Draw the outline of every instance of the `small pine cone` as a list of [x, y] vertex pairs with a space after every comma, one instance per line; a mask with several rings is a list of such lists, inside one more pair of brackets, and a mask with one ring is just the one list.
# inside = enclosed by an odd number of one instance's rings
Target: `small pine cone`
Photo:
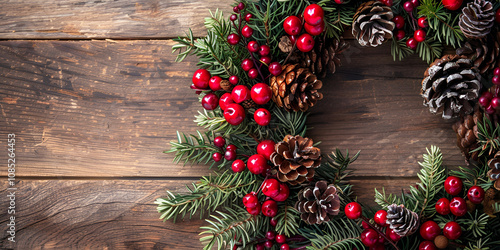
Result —
[[320, 78], [325, 78], [327, 73], [335, 73], [337, 67], [341, 66], [340, 55], [342, 52], [349, 48], [349, 44], [342, 39], [324, 39], [320, 37], [316, 39], [315, 45], [313, 49], [309, 52], [305, 53], [299, 52], [297, 56], [292, 57], [292, 62], [299, 63], [299, 66], [303, 68], [308, 68], [312, 73], [316, 75]]
[[390, 228], [394, 230], [394, 232], [403, 237], [410, 235], [414, 233], [418, 230], [419, 224], [419, 216], [415, 212], [411, 211], [404, 207], [404, 205], [399, 205], [393, 204], [388, 206], [387, 217], [387, 223], [389, 224]]
[[498, 190], [500, 190], [500, 151], [495, 154], [494, 158], [490, 159], [487, 163], [490, 169], [487, 173], [487, 175], [491, 181], [494, 181], [494, 188]]
[[271, 77], [270, 84], [273, 94], [272, 99], [279, 107], [283, 107], [288, 111], [300, 111], [304, 112], [315, 105], [317, 101], [322, 99], [323, 95], [319, 91], [322, 87], [322, 81], [318, 80], [317, 77], [305, 68], [299, 68], [297, 64], [287, 64], [283, 66], [283, 70], [280, 75]]
[[315, 170], [321, 163], [321, 153], [319, 148], [313, 146], [313, 140], [299, 136], [286, 135], [283, 141], [279, 142], [275, 145], [275, 151], [271, 154], [270, 159], [273, 164], [278, 167], [278, 179], [282, 182], [288, 182], [292, 185], [300, 184], [314, 176]]
[[479, 69], [480, 74], [484, 74], [489, 71], [493, 70], [495, 68], [500, 66], [500, 32], [494, 32], [490, 33], [487, 37], [479, 40], [472, 39], [466, 42], [463, 47], [456, 50], [456, 55], [463, 55], [470, 59], [474, 60], [474, 66]]
[[467, 115], [453, 125], [453, 130], [455, 131], [457, 138], [457, 145], [460, 149], [465, 157], [467, 161], [471, 159], [477, 162], [480, 151], [470, 152], [475, 149], [480, 145], [477, 142], [478, 133], [477, 122], [483, 120], [483, 114], [482, 110], [477, 107], [475, 112], [471, 115]]
[[353, 18], [352, 29], [352, 34], [358, 41], [360, 45], [376, 47], [387, 41], [393, 37], [393, 31], [395, 27], [395, 23], [391, 21], [394, 15], [390, 7], [387, 6], [378, 1], [369, 1], [361, 4]]
[[491, 28], [494, 24], [495, 16], [495, 12], [493, 9], [493, 5], [491, 2], [484, 0], [476, 0], [467, 4], [467, 6], [462, 9], [462, 13], [459, 18], [459, 25], [461, 30], [466, 37], [473, 39], [479, 39], [483, 38], [490, 33]]
[[446, 237], [442, 235], [438, 235], [434, 240], [434, 242], [435, 246], [439, 249], [444, 249], [448, 247], [449, 241]]
[[492, 188], [488, 189], [485, 193], [485, 201], [488, 200], [494, 200], [495, 198], [496, 192], [498, 192], [494, 189], [490, 189]]
[[228, 81], [230, 80], [221, 80], [220, 85], [222, 89], [229, 92], [232, 91], [232, 90], [234, 86]]
[[422, 84], [422, 96], [424, 99], [424, 105], [429, 107], [431, 113], [437, 113], [442, 111], [442, 117], [447, 120], [460, 114], [469, 114], [474, 111], [474, 104], [479, 97], [479, 93], [481, 89], [481, 76], [478, 71], [473, 65], [472, 60], [455, 55], [446, 55], [441, 58], [434, 61], [425, 72]]
[[293, 50], [293, 46], [291, 42], [291, 41], [288, 36], [282, 36], [279, 43], [278, 42], [278, 46], [282, 52], [287, 53], [288, 53]]
[[249, 99], [250, 100], [246, 100], [241, 103], [242, 106], [246, 109], [255, 108], [257, 105], [253, 100]]
[[337, 190], [333, 184], [329, 184], [325, 181], [318, 181], [312, 186], [308, 186], [301, 190], [298, 195], [298, 201], [295, 205], [295, 207], [301, 214], [301, 219], [309, 224], [321, 224], [330, 221], [331, 217], [337, 215], [340, 209], [340, 199], [337, 193]]

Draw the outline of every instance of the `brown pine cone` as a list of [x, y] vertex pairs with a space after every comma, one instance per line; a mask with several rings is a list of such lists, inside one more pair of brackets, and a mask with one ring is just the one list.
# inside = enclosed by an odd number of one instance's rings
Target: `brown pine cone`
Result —
[[490, 169], [487, 173], [487, 175], [491, 181], [494, 181], [494, 188], [498, 190], [500, 190], [500, 151], [495, 154], [494, 158], [490, 159], [487, 164], [491, 170]]
[[477, 162], [478, 158], [479, 152], [480, 151], [470, 152], [479, 146], [477, 142], [478, 132], [477, 123], [483, 120], [483, 113], [481, 109], [477, 108], [473, 115], [467, 115], [453, 125], [453, 129], [457, 136], [457, 145], [460, 149], [465, 157], [467, 161], [471, 159]]
[[422, 90], [421, 94], [424, 99], [424, 105], [429, 107], [430, 111], [433, 113], [443, 112], [441, 116], [447, 120], [460, 114], [469, 114], [474, 111], [474, 106], [476, 101], [479, 97], [479, 93], [481, 88], [481, 77], [477, 69], [473, 65], [472, 60], [455, 55], [446, 55], [441, 58], [434, 61], [425, 72], [422, 84]]
[[249, 99], [250, 100], [246, 100], [241, 103], [242, 106], [246, 109], [255, 108], [257, 105], [253, 100]]
[[462, 9], [462, 13], [464, 13], [460, 15], [459, 25], [461, 30], [467, 38], [476, 39], [484, 38], [489, 33], [491, 29], [494, 24], [495, 16], [495, 12], [493, 9], [493, 5], [491, 2], [484, 0], [476, 0], [467, 4], [467, 6]]
[[313, 147], [313, 140], [299, 136], [286, 135], [284, 140], [275, 145], [275, 151], [271, 154], [270, 159], [273, 164], [278, 167], [278, 179], [282, 182], [288, 182], [292, 185], [302, 184], [306, 179], [314, 177], [315, 169], [321, 164], [321, 153], [319, 148]]
[[221, 80], [220, 85], [222, 89], [229, 92], [232, 91], [232, 90], [234, 86], [228, 81], [230, 80]]
[[393, 31], [395, 27], [395, 23], [391, 21], [394, 15], [390, 7], [387, 6], [378, 1], [370, 1], [362, 3], [353, 17], [352, 30], [352, 34], [358, 41], [360, 45], [376, 47], [387, 41], [393, 37]]
[[301, 190], [298, 195], [298, 201], [295, 205], [295, 207], [301, 214], [301, 219], [309, 224], [321, 224], [330, 221], [331, 217], [338, 214], [340, 209], [340, 199], [337, 193], [337, 190], [333, 184], [329, 184], [325, 181], [318, 181], [312, 186], [308, 186]]
[[387, 223], [392, 230], [396, 233], [402, 237], [410, 235], [414, 233], [418, 230], [419, 224], [419, 216], [415, 212], [411, 211], [404, 207], [404, 205], [399, 205], [393, 204], [388, 206], [387, 215]]
[[277, 76], [273, 76], [270, 81], [270, 85], [273, 92], [273, 100], [279, 107], [283, 107], [288, 111], [300, 111], [304, 112], [315, 105], [317, 101], [322, 99], [323, 95], [318, 91], [322, 86], [322, 81], [318, 80], [317, 77], [305, 68], [299, 68], [297, 64], [287, 64], [283, 66], [283, 70], [281, 74]]
[[304, 53], [300, 52], [297, 56], [293, 57], [294, 60], [292, 62], [298, 63], [300, 67], [304, 68], [308, 68], [312, 73], [316, 75], [320, 78], [324, 78], [327, 73], [335, 73], [337, 67], [341, 66], [341, 62], [339, 57], [342, 52], [349, 48], [349, 44], [342, 39], [329, 39], [317, 38], [314, 47], [310, 52]]
[[500, 32], [492, 32], [485, 38], [477, 40], [473, 39], [466, 42], [464, 46], [456, 50], [456, 55], [463, 55], [473, 60], [474, 62], [474, 66], [477, 67], [480, 73], [483, 74], [494, 69], [496, 67], [500, 66], [499, 53], [500, 55]]

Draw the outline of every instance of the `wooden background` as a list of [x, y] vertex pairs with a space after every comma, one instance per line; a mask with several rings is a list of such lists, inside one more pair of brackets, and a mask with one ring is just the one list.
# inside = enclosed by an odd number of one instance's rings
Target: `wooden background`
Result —
[[[181, 35], [190, 27], [196, 36], [204, 35], [202, 24], [209, 11], [218, 8], [228, 11], [231, 0], [188, 1], [184, 0], [168, 1], [146, 0], [131, 1], [115, 0], [78, 1], [34, 0], [4, 1], [0, 9], [0, 165], [1, 191], [0, 202], [1, 248], [32, 249], [50, 248], [131, 249], [201, 249], [197, 234], [202, 221], [194, 220], [174, 224], [161, 222], [153, 201], [168, 190], [183, 192], [186, 185], [211, 172], [204, 166], [182, 166], [172, 164], [172, 156], [161, 153], [175, 137], [175, 130], [192, 132], [197, 129], [192, 120], [201, 106], [189, 88], [191, 75], [196, 69], [196, 58], [190, 57], [182, 63], [174, 63], [175, 55], [171, 53], [172, 38]], [[427, 146], [437, 145], [443, 150], [445, 164], [454, 166], [463, 164], [450, 123], [446, 122], [423, 107], [419, 91], [426, 64], [414, 56], [402, 62], [393, 62], [388, 44], [377, 48], [361, 48], [351, 39], [352, 47], [342, 59], [345, 65], [325, 81], [323, 92], [326, 98], [313, 109], [309, 121], [311, 138], [324, 141], [321, 147], [325, 154], [337, 147], [355, 152], [361, 150], [362, 154], [353, 167], [356, 171], [351, 179], [362, 202], [373, 204], [373, 188], [386, 186], [388, 191], [398, 192], [416, 180], [419, 161]], [[16, 244], [7, 242], [7, 137], [9, 133], [16, 133]]]

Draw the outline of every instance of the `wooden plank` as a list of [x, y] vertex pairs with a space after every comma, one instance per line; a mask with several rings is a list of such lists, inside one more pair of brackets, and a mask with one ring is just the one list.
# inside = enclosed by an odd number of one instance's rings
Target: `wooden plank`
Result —
[[[160, 153], [168, 147], [167, 142], [175, 139], [175, 130], [192, 132], [197, 128], [192, 121], [197, 111], [202, 109], [189, 87], [191, 74], [196, 68], [196, 59], [191, 57], [182, 63], [173, 63], [174, 55], [170, 53], [171, 41], [123, 41], [112, 43], [105, 41], [5, 41], [0, 43], [0, 56], [5, 59], [0, 63], [0, 102], [2, 112], [0, 138], [5, 138], [7, 133], [16, 133], [19, 140], [17, 151], [21, 167], [18, 174], [22, 176], [80, 176], [84, 177], [123, 176], [201, 176], [211, 172], [204, 166], [185, 167], [171, 164], [172, 156]], [[312, 111], [309, 122], [311, 137], [324, 142], [321, 147], [326, 154], [336, 147], [353, 151], [362, 150], [362, 155], [353, 167], [357, 170], [354, 176], [415, 176], [419, 168], [416, 162], [431, 144], [439, 145], [445, 154], [445, 164], [460, 165], [463, 161], [455, 144], [451, 123], [431, 114], [422, 105], [422, 99], [419, 95], [420, 83], [426, 65], [416, 57], [400, 62], [393, 62], [389, 52], [389, 44], [379, 48], [362, 50], [354, 46], [343, 67], [334, 75], [326, 79], [323, 91], [325, 98]], [[0, 141], [0, 148], [5, 148], [5, 140]], [[6, 169], [1, 169], [0, 174], [6, 175]]]
[[[174, 224], [170, 222], [163, 223], [160, 219], [153, 201], [157, 198], [163, 196], [166, 189], [176, 192], [186, 192], [184, 186], [192, 181], [144, 180], [21, 180], [15, 185], [18, 189], [15, 194], [16, 240], [14, 245], [7, 240], [6, 230], [2, 230], [2, 237], [0, 241], [0, 248], [33, 249], [75, 249], [79, 248], [92, 249], [201, 249], [198, 233], [204, 222], [195, 218]], [[398, 179], [374, 180], [352, 181], [359, 196], [359, 201], [373, 206], [373, 188], [385, 186], [389, 187], [387, 191], [399, 192], [397, 185], [402, 184]], [[5, 226], [9, 221], [10, 215], [2, 211], [0, 218], [0, 223]], [[2, 182], [0, 190], [2, 194], [8, 194], [6, 190], [7, 186], [6, 182]], [[7, 195], [0, 195], [0, 204], [8, 204]]]
[[114, 39], [159, 38], [170, 38], [182, 35], [190, 28], [197, 37], [206, 34], [203, 24], [204, 18], [210, 15], [209, 10], [214, 11], [218, 8], [230, 15], [232, 9], [230, 5], [235, 2], [228, 0], [219, 1], [215, 0], [198, 0], [190, 1], [182, 0], [170, 1], [148, 0], [129, 1], [103, 0], [90, 1], [80, 0], [59, 1], [55, 0], [22, 0], [20, 1], [3, 1], [0, 10], [0, 39], [69, 39], [110, 38]]

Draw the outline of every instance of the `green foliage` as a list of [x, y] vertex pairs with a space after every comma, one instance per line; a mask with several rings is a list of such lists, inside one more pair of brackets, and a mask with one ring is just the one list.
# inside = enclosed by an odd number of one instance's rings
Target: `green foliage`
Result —
[[379, 192], [375, 187], [375, 202], [379, 205], [384, 209], [387, 209], [388, 206], [392, 204], [401, 204], [402, 202], [400, 198], [393, 194], [389, 194], [387, 195], [384, 188], [382, 188], [382, 192]]
[[316, 171], [315, 178], [319, 180], [325, 180], [336, 185], [340, 185], [344, 186], [349, 185], [345, 179], [352, 171], [347, 169], [349, 165], [353, 163], [359, 156], [360, 152], [359, 151], [351, 158], [347, 149], [344, 157], [343, 153], [337, 148], [336, 151], [331, 153], [327, 158], [322, 164]]
[[343, 35], [345, 26], [349, 27], [352, 25], [353, 17], [355, 13], [355, 6], [348, 4], [337, 4], [333, 1], [329, 0], [324, 0], [317, 2], [323, 9], [325, 13], [325, 31], [326, 37], [330, 38], [334, 37], [338, 39]]
[[455, 48], [459, 47], [461, 42], [464, 40], [464, 36], [458, 25], [459, 15], [450, 12], [446, 10], [440, 1], [434, 0], [421, 0], [419, 6], [417, 7], [419, 16], [426, 16], [428, 21], [429, 27], [429, 31], [428, 36], [434, 34], [433, 38], [438, 41], [447, 45], [452, 46]]
[[271, 111], [276, 120], [272, 121], [271, 127], [271, 138], [275, 141], [281, 141], [287, 135], [299, 135], [304, 137], [307, 129], [307, 125], [306, 124], [308, 113], [302, 112], [288, 112], [280, 108], [276, 108]]
[[416, 52], [422, 60], [428, 63], [429, 64], [433, 62], [436, 58], [440, 58], [443, 50], [442, 44], [441, 43], [436, 41], [432, 38], [429, 38], [424, 41], [420, 43], [418, 43], [417, 47]]
[[457, 219], [457, 223], [463, 228], [465, 229], [464, 232], [464, 237], [467, 238], [469, 237], [474, 238], [483, 238], [487, 236], [488, 232], [487, 233], [486, 228], [488, 221], [489, 217], [486, 213], [481, 213], [477, 210], [473, 213], [467, 213], [464, 217], [466, 218], [461, 218]]
[[395, 61], [398, 60], [400, 61], [409, 56], [415, 53], [414, 52], [414, 51], [408, 47], [407, 48], [406, 43], [407, 39], [402, 39], [398, 41], [396, 39], [392, 39], [391, 48], [391, 55], [393, 56], [393, 60]]
[[489, 168], [486, 162], [482, 162], [472, 166], [473, 167], [461, 167], [457, 170], [451, 170], [450, 175], [459, 177], [463, 181], [465, 190], [475, 185], [477, 185], [486, 190], [492, 187], [493, 183], [488, 180], [487, 173]]
[[302, 235], [311, 241], [311, 245], [306, 248], [312, 250], [316, 250], [323, 249], [321, 250], [354, 249], [352, 248], [365, 249], [359, 238], [360, 233], [360, 227], [352, 220], [343, 217], [342, 219], [336, 219], [329, 222], [325, 223], [320, 226], [316, 225], [299, 229]]
[[288, 237], [291, 237], [292, 235], [299, 234], [300, 213], [292, 206], [284, 205], [279, 207], [279, 210], [275, 218], [277, 222], [275, 230], [278, 234], [284, 234]]
[[229, 124], [225, 119], [222, 112], [219, 108], [213, 111], [208, 111], [204, 109], [203, 112], [198, 110], [198, 115], [196, 115], [194, 121], [197, 125], [206, 129], [214, 133], [220, 133], [224, 136], [248, 133], [249, 128], [248, 123], [244, 122], [236, 126]]
[[210, 160], [213, 153], [220, 151], [220, 149], [211, 144], [212, 139], [209, 132], [205, 133], [205, 135], [202, 135], [201, 132], [197, 131], [197, 135], [192, 135], [187, 136], [183, 133], [177, 131], [177, 135], [178, 141], [176, 142], [174, 141], [170, 142], [171, 146], [171, 149], [167, 151], [164, 151], [164, 153], [176, 153], [173, 161], [177, 164], [182, 161], [186, 164], [187, 162], [196, 163], [200, 163], [207, 164]]
[[471, 152], [479, 151], [479, 156], [485, 155], [490, 156], [497, 152], [500, 148], [500, 127], [498, 123], [493, 124], [491, 120], [484, 115], [482, 123], [481, 121], [477, 121], [478, 135], [477, 141], [480, 146]]

